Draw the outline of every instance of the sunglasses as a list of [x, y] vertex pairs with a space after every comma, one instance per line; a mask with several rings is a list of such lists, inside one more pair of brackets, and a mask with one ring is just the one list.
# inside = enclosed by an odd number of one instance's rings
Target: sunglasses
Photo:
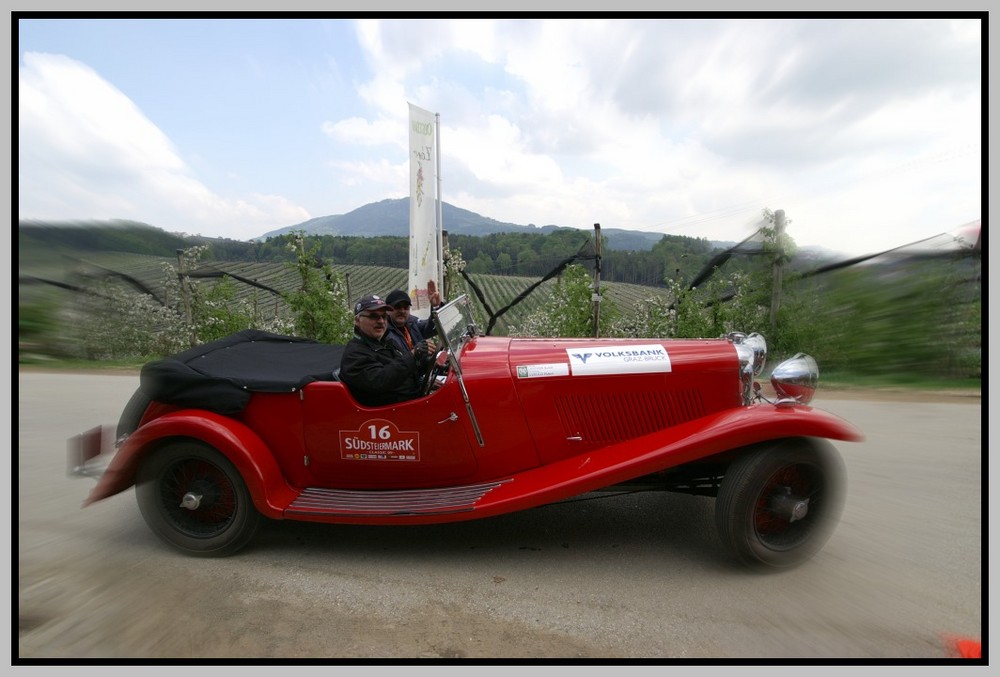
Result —
[[369, 319], [373, 321], [384, 321], [388, 318], [385, 313], [362, 313], [361, 316]]
[[411, 307], [410, 304], [402, 303], [401, 303], [394, 306], [389, 306], [393, 310], [402, 310], [406, 309], [407, 310]]

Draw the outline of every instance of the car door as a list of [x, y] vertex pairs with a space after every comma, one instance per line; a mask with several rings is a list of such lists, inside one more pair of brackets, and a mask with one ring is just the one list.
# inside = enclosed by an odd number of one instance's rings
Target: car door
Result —
[[477, 463], [469, 435], [469, 422], [453, 377], [433, 395], [382, 407], [363, 407], [356, 402], [341, 382], [320, 382], [311, 384], [303, 390], [305, 461], [312, 486], [334, 488], [417, 488], [459, 483], [475, 478]]

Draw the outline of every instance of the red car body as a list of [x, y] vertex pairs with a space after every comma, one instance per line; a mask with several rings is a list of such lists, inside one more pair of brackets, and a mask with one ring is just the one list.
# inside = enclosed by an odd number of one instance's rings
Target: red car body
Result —
[[[101, 500], [143, 481], [142, 465], [177, 442], [196, 443], [221, 454], [236, 471], [255, 512], [269, 519], [383, 525], [435, 523], [488, 517], [558, 501], [588, 492], [637, 484], [693, 493], [718, 494], [734, 461], [746, 456], [807, 453], [806, 468], [817, 468], [829, 510], [823, 522], [835, 521], [842, 492], [839, 457], [821, 440], [859, 441], [862, 435], [844, 420], [792, 400], [768, 402], [747, 381], [751, 366], [739, 348], [740, 336], [716, 339], [532, 339], [477, 336], [473, 326], [450, 331], [450, 352], [442, 360], [424, 397], [383, 407], [362, 407], [332, 373], [330, 380], [313, 380], [288, 392], [253, 392], [240, 412], [227, 414], [139, 397], [142, 412], [134, 431], [129, 430], [86, 502]], [[758, 498], [728, 498], [749, 507], [731, 506], [726, 519], [739, 559], [781, 567], [798, 563], [817, 548], [777, 545], [774, 557], [749, 554], [737, 543], [755, 539], [738, 524], [744, 511], [754, 533], [760, 532], [760, 512], [785, 499], [769, 498], [776, 490], [761, 486]], [[164, 539], [192, 555], [229, 554], [243, 543], [200, 549], [188, 538], [181, 544], [150, 523]], [[810, 490], [783, 479], [780, 492], [800, 498], [798, 511], [808, 510]], [[163, 488], [158, 495], [174, 491], [206, 499], [191, 487]], [[784, 511], [786, 527], [800, 529], [792, 512]], [[789, 391], [801, 386], [801, 379], [789, 379]], [[92, 450], [97, 442], [80, 438]], [[820, 545], [825, 536], [809, 536]]]

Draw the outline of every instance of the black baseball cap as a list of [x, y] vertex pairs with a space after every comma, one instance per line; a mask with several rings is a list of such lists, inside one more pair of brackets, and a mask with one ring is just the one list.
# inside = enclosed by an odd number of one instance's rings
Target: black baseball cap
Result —
[[411, 299], [405, 291], [397, 289], [389, 293], [386, 299], [386, 303], [390, 306], [394, 307], [404, 302], [408, 306], [412, 305]]
[[358, 300], [354, 305], [354, 313], [356, 315], [367, 310], [385, 310], [388, 308], [388, 304], [379, 296], [374, 294], [365, 296]]

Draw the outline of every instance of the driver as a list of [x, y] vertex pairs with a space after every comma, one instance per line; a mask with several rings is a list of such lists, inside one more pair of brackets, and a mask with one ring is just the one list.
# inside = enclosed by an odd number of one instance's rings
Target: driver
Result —
[[431, 339], [417, 342], [411, 350], [403, 350], [387, 335], [388, 321], [386, 312], [390, 307], [377, 295], [368, 295], [355, 302], [354, 336], [346, 345], [342, 355], [339, 376], [358, 402], [366, 406], [379, 406], [421, 397], [423, 376], [436, 351], [436, 343]]

